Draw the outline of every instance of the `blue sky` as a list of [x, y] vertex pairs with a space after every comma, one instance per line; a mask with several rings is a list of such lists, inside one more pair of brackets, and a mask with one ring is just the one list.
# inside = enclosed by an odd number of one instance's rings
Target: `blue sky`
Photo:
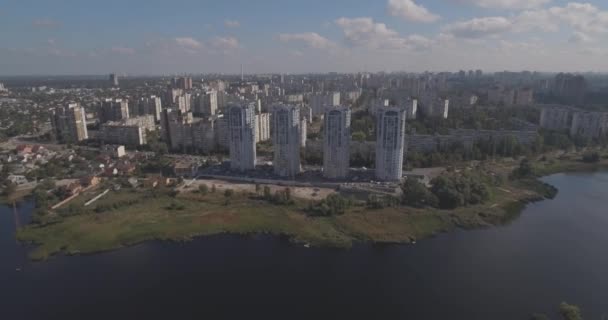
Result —
[[132, 74], [160, 74], [212, 72], [237, 73], [242, 62], [246, 72], [291, 72], [426, 71], [451, 71], [461, 69], [567, 71], [608, 71], [608, 3], [604, 0], [573, 1], [551, 0], [236, 0], [211, 1], [109, 0], [104, 1], [74, 0], [2, 0], [0, 4], [0, 75], [31, 74], [102, 74], [112, 72]]

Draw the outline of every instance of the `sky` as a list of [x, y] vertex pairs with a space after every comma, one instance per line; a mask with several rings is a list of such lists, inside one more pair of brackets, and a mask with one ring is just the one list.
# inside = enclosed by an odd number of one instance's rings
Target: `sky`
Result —
[[113, 73], [137, 75], [196, 73], [239, 73], [241, 63], [246, 73], [364, 72], [389, 71], [451, 71], [474, 69], [489, 71], [511, 70], [608, 72], [608, 0], [590, 0], [579, 2], [556, 0], [217, 0], [213, 1], [199, 0], [0, 0], [0, 75], [43, 75], [102, 74]]

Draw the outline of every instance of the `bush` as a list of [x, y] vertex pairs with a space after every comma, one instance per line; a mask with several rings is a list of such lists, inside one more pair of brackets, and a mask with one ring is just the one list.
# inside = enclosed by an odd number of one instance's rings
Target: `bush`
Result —
[[401, 200], [402, 204], [418, 208], [427, 207], [425, 206], [436, 207], [438, 204], [438, 200], [436, 196], [425, 186], [416, 179], [414, 178], [408, 178], [401, 187], [402, 191], [402, 196]]
[[309, 214], [313, 216], [327, 216], [340, 215], [345, 213], [347, 209], [353, 205], [353, 201], [351, 199], [345, 198], [337, 194], [331, 194], [326, 198], [315, 204], [310, 203], [308, 210]]
[[583, 162], [590, 163], [596, 163], [600, 161], [600, 154], [596, 151], [592, 152], [588, 152], [584, 154], [583, 153], [582, 160]]
[[203, 185], [200, 185], [198, 189], [201, 194], [206, 195], [209, 191], [209, 189], [207, 185], [205, 184], [201, 184]]

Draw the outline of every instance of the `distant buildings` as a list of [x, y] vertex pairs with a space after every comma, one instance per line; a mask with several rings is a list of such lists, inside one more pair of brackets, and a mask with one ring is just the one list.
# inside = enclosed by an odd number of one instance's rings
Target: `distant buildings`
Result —
[[119, 99], [105, 99], [101, 104], [100, 112], [99, 117], [101, 123], [112, 121], [120, 121], [129, 118], [129, 106], [127, 100]]
[[531, 105], [533, 102], [533, 89], [529, 88], [524, 88], [514, 89], [504, 88], [501, 86], [496, 86], [489, 89], [487, 93], [488, 95], [488, 102], [497, 105], [501, 105], [507, 107], [515, 105], [520, 106]]
[[312, 110], [313, 115], [319, 115], [324, 114], [326, 107], [330, 106], [336, 106], [340, 105], [340, 92], [333, 92], [329, 93], [324, 93], [311, 95], [309, 99], [309, 103]]
[[[103, 124], [97, 138], [104, 143], [111, 144], [116, 144], [136, 147], [147, 144], [147, 134], [146, 127], [138, 122], [138, 118], [132, 118], [122, 121], [113, 121]], [[141, 117], [143, 121], [148, 121], [154, 124], [154, 117], [150, 115]]]
[[158, 97], [153, 95], [149, 97], [144, 97], [140, 98], [138, 106], [138, 111], [137, 115], [141, 116], [148, 115], [153, 115], [155, 120], [155, 121], [159, 122], [161, 117], [162, 103], [160, 97]]
[[570, 129], [572, 121], [572, 116], [576, 109], [571, 107], [566, 106], [554, 105], [549, 106], [545, 106], [541, 109], [540, 122], [540, 127], [544, 129], [555, 130], [559, 131], [562, 130], [566, 130]]
[[584, 77], [580, 75], [577, 75], [560, 73], [555, 77], [552, 89], [552, 93], [556, 96], [562, 99], [562, 103], [581, 104], [583, 103], [585, 98], [587, 87], [587, 83]]
[[206, 116], [211, 116], [216, 114], [218, 108], [217, 91], [208, 91], [198, 96], [194, 110], [197, 115]]
[[274, 158], [274, 172], [279, 176], [293, 178], [300, 173], [300, 144], [301, 140], [299, 108], [291, 105], [278, 105], [273, 107], [272, 120], [273, 136]]
[[[215, 150], [219, 142], [221, 146], [228, 147], [227, 123], [221, 118], [212, 117], [208, 118], [194, 118], [192, 113], [184, 113], [179, 110], [171, 109], [164, 109], [161, 113], [161, 137], [167, 144], [170, 150], [201, 152], [207, 154]], [[218, 135], [223, 127], [222, 136]], [[218, 139], [224, 137], [222, 141]]]
[[260, 113], [255, 115], [256, 121], [256, 142], [262, 142], [266, 141], [270, 139], [270, 113]]
[[109, 76], [109, 80], [111, 84], [115, 87], [118, 87], [119, 85], [119, 79], [118, 75], [114, 74], [110, 74]]
[[173, 86], [174, 88], [178, 88], [184, 90], [191, 90], [192, 88], [192, 78], [190, 77], [180, 77], [178, 78], [174, 78], [172, 81]]
[[233, 105], [228, 107], [229, 142], [230, 157], [231, 163], [231, 169], [240, 171], [255, 170], [256, 156], [256, 140], [255, 136], [256, 132], [255, 104], [245, 104], [243, 105]]
[[6, 92], [9, 90], [7, 89], [6, 89], [3, 83], [0, 83], [0, 92]]
[[567, 106], [555, 105], [547, 105], [542, 107], [540, 121], [540, 127], [544, 129], [560, 131], [568, 131], [571, 136], [577, 136], [587, 138], [598, 138], [608, 134], [608, 112], [590, 112]]
[[572, 120], [572, 124], [570, 130], [570, 136], [579, 136], [587, 138], [597, 138], [608, 134], [608, 113], [604, 112], [577, 112], [573, 114]]
[[449, 106], [449, 100], [435, 96], [437, 95], [430, 94], [422, 97], [420, 101], [420, 105], [417, 104], [417, 109], [422, 112], [425, 116], [432, 117], [438, 117], [446, 119], [448, 118]]
[[85, 109], [77, 103], [68, 104], [70, 105], [58, 107], [52, 112], [51, 121], [55, 136], [60, 143], [76, 143], [88, 139], [88, 131], [86, 125]]
[[351, 115], [351, 110], [347, 107], [330, 107], [326, 109], [324, 118], [325, 126], [324, 132], [323, 165], [323, 176], [330, 179], [346, 178], [349, 173], [351, 129], [350, 131]]
[[383, 107], [378, 110], [377, 115], [377, 122], [376, 131], [377, 135], [376, 146], [376, 169], [375, 173], [378, 180], [385, 181], [399, 181], [402, 177], [402, 170], [405, 146], [405, 133], [406, 109], [399, 107]]

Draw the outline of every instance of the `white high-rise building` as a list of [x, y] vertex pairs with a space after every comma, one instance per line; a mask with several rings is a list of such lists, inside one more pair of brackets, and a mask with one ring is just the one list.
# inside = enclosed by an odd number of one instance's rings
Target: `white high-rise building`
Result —
[[312, 111], [313, 115], [319, 115], [324, 113], [326, 107], [331, 106], [340, 106], [340, 92], [333, 92], [331, 93], [315, 94], [311, 96], [309, 101]]
[[402, 107], [384, 107], [379, 109], [378, 108], [376, 130], [377, 135], [376, 148], [376, 168], [375, 172], [377, 180], [386, 181], [399, 181], [402, 177], [402, 169], [404, 156], [405, 140], [406, 109]]
[[272, 121], [273, 135], [274, 159], [274, 173], [280, 176], [293, 178], [300, 173], [300, 148], [301, 136], [300, 127], [301, 123], [300, 119], [299, 110], [296, 106], [288, 105], [277, 105], [273, 107]]
[[159, 122], [161, 118], [162, 105], [161, 98], [153, 95], [149, 97], [142, 97], [139, 102], [138, 109], [139, 109], [137, 115], [141, 116], [146, 115], [154, 115], [155, 121]]
[[54, 109], [51, 117], [51, 121], [55, 136], [60, 143], [76, 143], [80, 141], [88, 139], [88, 132], [86, 124], [86, 113], [84, 108], [78, 103], [72, 103], [65, 106], [61, 106]]
[[218, 107], [217, 92], [215, 91], [209, 91], [198, 96], [198, 99], [195, 110], [198, 115], [209, 116], [215, 115], [217, 111]]
[[302, 147], [306, 147], [307, 137], [307, 122], [306, 118], [302, 118], [301, 120], [300, 127], [300, 146]]
[[231, 164], [231, 169], [242, 171], [251, 170], [255, 169], [256, 155], [256, 129], [255, 108], [255, 104], [245, 104], [243, 105], [233, 105], [229, 106], [228, 114], [229, 136], [229, 144]]
[[324, 120], [325, 124], [324, 135], [323, 168], [323, 175], [327, 178], [334, 179], [347, 177], [350, 164], [350, 146], [351, 134], [350, 130], [351, 118], [351, 110], [347, 107], [330, 107], [326, 109]]
[[256, 119], [256, 142], [261, 142], [266, 141], [270, 139], [270, 113], [261, 113], [255, 115]]

